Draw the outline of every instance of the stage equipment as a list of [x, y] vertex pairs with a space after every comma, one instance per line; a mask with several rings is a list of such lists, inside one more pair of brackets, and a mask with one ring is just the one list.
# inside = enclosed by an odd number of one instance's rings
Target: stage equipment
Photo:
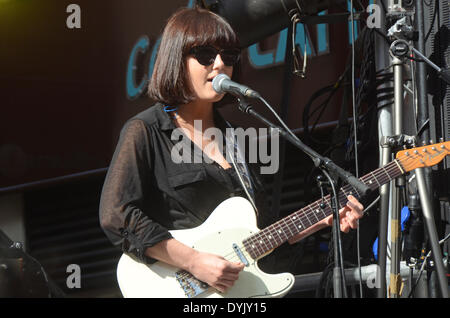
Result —
[[238, 99], [239, 105], [239, 109], [243, 112], [251, 115], [271, 128], [279, 131], [279, 134], [310, 157], [316, 167], [321, 170], [323, 175], [327, 178], [330, 191], [330, 205], [333, 215], [333, 241], [335, 253], [335, 265], [333, 272], [334, 298], [338, 298], [347, 297], [342, 248], [340, 236], [339, 214], [340, 200], [336, 187], [340, 187], [341, 184], [347, 184], [351, 186], [351, 191], [346, 193], [346, 195], [351, 194], [357, 197], [363, 197], [371, 192], [371, 188], [359, 180], [350, 173], [344, 170], [338, 166], [328, 158], [322, 156], [306, 145], [292, 132], [265, 99], [259, 96], [259, 98], [275, 116], [283, 128], [275, 125], [255, 111], [247, 99], [242, 94]]
[[[390, 27], [387, 33], [387, 39], [390, 44], [389, 50], [390, 60], [388, 65], [376, 65], [384, 70], [389, 65], [393, 68], [394, 84], [394, 104], [390, 113], [391, 119], [388, 123], [387, 117], [381, 118], [379, 125], [388, 127], [380, 137], [382, 159], [379, 165], [384, 165], [386, 160], [391, 160], [392, 152], [419, 142], [426, 144], [429, 140], [429, 131], [417, 129], [428, 115], [428, 106], [426, 102], [426, 75], [423, 67], [417, 66], [417, 71], [414, 70], [411, 60], [413, 56], [425, 57], [420, 53], [423, 46], [423, 14], [422, 1], [416, 1], [413, 7], [409, 1], [407, 6], [403, 6], [401, 1], [388, 0], [385, 20]], [[401, 206], [407, 200], [404, 195], [409, 185], [404, 178], [398, 178], [391, 186], [391, 191], [381, 192], [382, 200], [380, 220], [379, 264], [381, 271], [381, 277], [385, 277], [386, 263], [386, 253], [381, 253], [387, 249], [387, 233], [388, 225], [391, 227], [391, 246], [390, 283], [388, 291], [389, 297], [396, 298], [400, 297], [402, 281], [400, 275], [401, 243], [400, 214]], [[432, 184], [430, 169], [420, 169], [415, 170], [416, 185], [414, 191], [419, 193], [423, 216], [429, 238], [442, 296], [448, 298], [448, 285], [434, 218], [432, 199]], [[412, 78], [409, 82], [413, 98], [409, 104], [405, 99], [405, 87], [409, 89], [404, 71], [409, 71]], [[411, 113], [416, 114], [416, 127], [405, 127], [405, 117]], [[378, 297], [385, 297], [384, 286], [379, 289]], [[379, 49], [378, 54], [385, 57], [386, 53]], [[407, 136], [408, 129], [414, 136]], [[419, 62], [431, 62], [425, 58]], [[390, 211], [390, 223], [388, 224], [387, 219]], [[415, 21], [416, 29], [412, 26]], [[393, 126], [388, 126], [391, 121]], [[439, 72], [445, 76], [445, 72]], [[387, 129], [392, 133], [386, 133]]]
[[[243, 49], [289, 26], [294, 15], [297, 14], [299, 21], [306, 24], [346, 22], [350, 13], [346, 11], [347, 7], [347, 1], [337, 0], [198, 0], [197, 4], [214, 12], [225, 18], [230, 24], [238, 35]], [[343, 9], [343, 13], [332, 14], [317, 16], [318, 13], [329, 8], [332, 5], [340, 5]]]
[[[450, 140], [450, 85], [448, 81], [448, 76], [450, 68], [450, 2], [445, 0], [438, 0], [424, 3], [425, 51], [419, 50], [442, 70], [447, 76], [447, 81], [443, 80], [439, 78], [439, 70], [432, 67], [427, 67], [427, 91], [428, 95], [426, 100], [429, 106], [429, 117], [424, 119], [421, 127], [429, 128], [430, 139], [435, 140], [442, 138], [445, 140]], [[446, 235], [450, 233], [450, 160], [449, 157], [438, 166], [433, 169], [433, 179], [436, 195], [439, 200], [441, 218], [443, 226], [441, 230]], [[444, 251], [450, 256], [450, 243], [446, 242], [444, 246]]]
[[[347, 286], [356, 285], [360, 283], [365, 284], [370, 288], [376, 287], [382, 280], [379, 273], [379, 268], [375, 263], [370, 265], [360, 267], [362, 272], [361, 279], [357, 268], [353, 268], [345, 269], [345, 273]], [[413, 290], [415, 296], [419, 298], [427, 298], [428, 296], [425, 277], [427, 272], [423, 272], [419, 277], [420, 272], [416, 269], [411, 269], [406, 262], [401, 262], [400, 270], [402, 278], [406, 280], [409, 279], [410, 284], [407, 286], [406, 290], [409, 294]], [[322, 272], [312, 273], [296, 275], [294, 285], [288, 295], [301, 292], [317, 290], [320, 286], [320, 281], [322, 276]], [[416, 281], [419, 288], [412, 289], [412, 284]], [[388, 278], [386, 276], [384, 280]]]
[[25, 252], [22, 242], [13, 242], [4, 232], [0, 230], [0, 297], [13, 298], [32, 298], [36, 297], [40, 298], [63, 297], [63, 293], [48, 277], [45, 271], [39, 262]]

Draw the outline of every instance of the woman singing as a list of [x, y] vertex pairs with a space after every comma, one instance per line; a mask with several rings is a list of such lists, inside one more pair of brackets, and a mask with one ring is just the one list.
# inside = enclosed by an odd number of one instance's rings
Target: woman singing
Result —
[[[243, 263], [229, 261], [218, 255], [198, 251], [173, 238], [168, 230], [193, 228], [203, 223], [218, 204], [232, 196], [251, 197], [257, 209], [258, 225], [262, 228], [274, 221], [264, 204], [262, 185], [255, 171], [245, 164], [242, 171], [248, 171], [248, 183], [242, 183], [242, 173], [227, 161], [225, 151], [217, 151], [222, 140], [215, 140], [203, 132], [209, 128], [217, 128], [224, 132], [229, 125], [213, 106], [224, 97], [212, 88], [212, 79], [222, 73], [231, 77], [239, 62], [240, 53], [238, 39], [229, 24], [221, 17], [209, 11], [196, 8], [178, 10], [169, 20], [164, 30], [148, 91], [155, 104], [127, 121], [123, 128], [105, 180], [100, 203], [100, 219], [102, 227], [112, 243], [141, 262], [148, 264], [160, 261], [185, 270], [219, 291], [224, 292], [234, 284], [244, 267]], [[354, 197], [349, 197], [348, 205], [341, 210], [341, 230], [346, 232], [357, 226], [357, 221], [362, 215], [362, 206]], [[171, 136], [175, 129], [182, 129], [185, 137], [182, 141], [192, 150], [190, 162], [173, 162], [172, 149], [180, 140], [172, 140]], [[291, 239], [292, 243], [331, 224], [331, 216]], [[198, 120], [202, 126], [194, 124]], [[251, 191], [245, 191], [247, 186]]]

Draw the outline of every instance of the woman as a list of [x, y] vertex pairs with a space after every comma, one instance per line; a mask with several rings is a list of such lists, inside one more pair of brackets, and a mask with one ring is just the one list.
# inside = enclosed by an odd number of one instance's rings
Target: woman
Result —
[[[224, 96], [215, 92], [212, 86], [212, 79], [217, 75], [223, 73], [231, 77], [239, 59], [238, 39], [229, 24], [221, 17], [209, 11], [200, 9], [181, 9], [170, 18], [164, 30], [157, 58], [149, 87], [149, 96], [158, 103], [132, 118], [124, 126], [105, 181], [100, 204], [100, 218], [102, 227], [111, 241], [125, 252], [145, 263], [152, 263], [158, 260], [188, 271], [197, 278], [222, 292], [233, 285], [244, 267], [243, 263], [227, 261], [221, 256], [197, 251], [173, 238], [167, 230], [192, 228], [201, 224], [220, 202], [234, 195], [246, 196], [250, 191], [244, 191], [248, 185], [253, 191], [252, 199], [258, 209], [258, 226], [266, 226], [272, 221], [261, 200], [262, 187], [255, 173], [248, 169], [250, 182], [242, 184], [242, 176], [226, 159], [226, 155], [217, 144], [223, 141], [210, 138], [203, 132], [209, 128], [218, 128], [223, 132], [228, 124], [214, 108], [214, 103], [220, 101]], [[174, 163], [171, 150], [178, 141], [171, 140], [172, 133], [178, 128], [182, 128], [186, 138], [182, 139], [190, 149], [197, 150], [190, 153], [191, 163]], [[351, 196], [347, 207], [341, 210], [341, 229], [346, 232], [355, 227], [357, 219], [361, 217], [362, 205]], [[331, 218], [327, 218], [291, 240], [292, 243], [314, 232], [331, 224]], [[200, 160], [196, 156], [211, 159], [211, 163]], [[194, 120], [201, 120], [201, 127], [195, 125]]]

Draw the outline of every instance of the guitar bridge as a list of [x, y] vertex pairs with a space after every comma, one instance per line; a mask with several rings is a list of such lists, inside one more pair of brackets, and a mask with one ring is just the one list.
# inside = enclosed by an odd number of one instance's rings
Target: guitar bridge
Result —
[[194, 277], [193, 275], [188, 272], [184, 270], [181, 270], [177, 272], [176, 271], [175, 276], [181, 287], [184, 291], [185, 295], [189, 298], [192, 298], [197, 296], [205, 292], [210, 286]]

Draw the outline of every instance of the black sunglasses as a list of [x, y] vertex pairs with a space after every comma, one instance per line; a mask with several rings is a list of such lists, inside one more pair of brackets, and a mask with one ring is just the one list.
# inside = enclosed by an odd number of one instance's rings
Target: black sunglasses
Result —
[[197, 46], [192, 48], [189, 52], [189, 54], [194, 56], [197, 61], [204, 66], [208, 66], [212, 64], [215, 60], [218, 54], [220, 54], [222, 60], [226, 66], [234, 66], [239, 61], [240, 55], [240, 49], [236, 48], [223, 49], [219, 50], [212, 46]]

